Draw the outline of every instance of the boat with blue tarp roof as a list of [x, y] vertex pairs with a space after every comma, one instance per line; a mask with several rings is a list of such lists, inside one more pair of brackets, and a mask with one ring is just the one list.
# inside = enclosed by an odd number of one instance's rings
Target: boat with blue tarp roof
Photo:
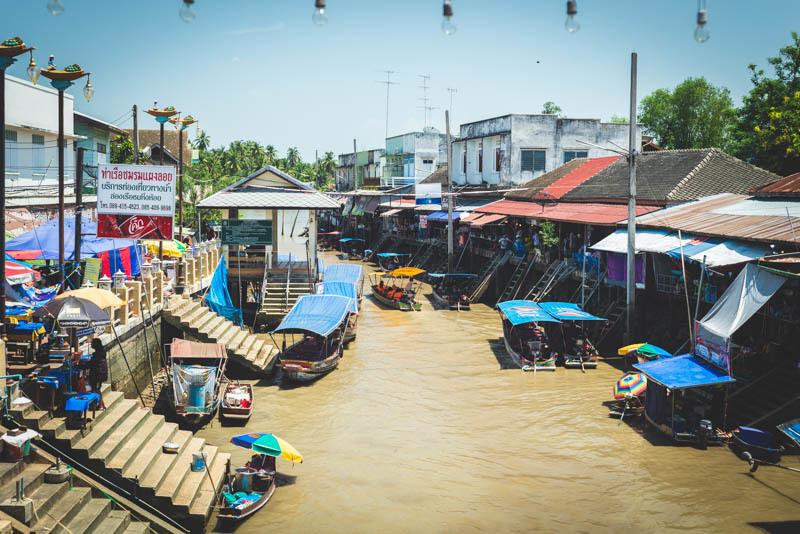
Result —
[[559, 324], [561, 322], [548, 313], [534, 301], [524, 300], [512, 300], [499, 303], [497, 307], [501, 315], [503, 327], [503, 340], [507, 352], [516, 365], [526, 371], [535, 371], [542, 370], [555, 371], [556, 367], [557, 353], [553, 351], [543, 325], [547, 323]]

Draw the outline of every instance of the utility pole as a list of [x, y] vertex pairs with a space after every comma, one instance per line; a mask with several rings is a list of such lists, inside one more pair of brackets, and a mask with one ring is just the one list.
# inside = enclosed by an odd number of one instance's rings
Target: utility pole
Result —
[[135, 103], [132, 110], [133, 112], [133, 137], [134, 161], [135, 165], [139, 163], [139, 148], [138, 125], [138, 107]]
[[445, 110], [446, 137], [448, 164], [448, 191], [447, 196], [448, 228], [448, 274], [452, 273], [454, 256], [453, 213], [453, 206], [455, 199], [453, 195], [451, 153], [451, 144], [450, 121], [449, 110]]
[[629, 120], [629, 138], [628, 157], [629, 179], [628, 216], [627, 274], [626, 286], [627, 294], [626, 339], [626, 344], [632, 343], [635, 338], [634, 326], [635, 308], [636, 253], [635, 245], [636, 223], [636, 157], [639, 148], [635, 146], [636, 141], [637, 87], [637, 55], [634, 51], [631, 55], [630, 101]]
[[357, 155], [356, 140], [354, 137], [353, 146], [354, 150], [353, 155], [353, 192], [357, 191]]
[[75, 187], [75, 203], [74, 218], [75, 222], [74, 243], [74, 252], [73, 256], [74, 262], [74, 287], [79, 289], [81, 278], [80, 268], [81, 256], [81, 235], [82, 213], [83, 206], [82, 201], [83, 177], [85, 148], [79, 147], [77, 150], [76, 162]]
[[448, 91], [450, 95], [450, 99], [449, 110], [450, 117], [452, 117], [453, 97], [454, 93], [457, 93], [457, 88], [452, 88], [448, 87], [447, 90]]
[[386, 109], [385, 132], [385, 138], [388, 138], [389, 111], [389, 100], [390, 86], [399, 84], [396, 82], [391, 82], [391, 75], [396, 73], [396, 71], [386, 70], [381, 72], [387, 73], [387, 77], [386, 81], [376, 81], [376, 83], [386, 84]]

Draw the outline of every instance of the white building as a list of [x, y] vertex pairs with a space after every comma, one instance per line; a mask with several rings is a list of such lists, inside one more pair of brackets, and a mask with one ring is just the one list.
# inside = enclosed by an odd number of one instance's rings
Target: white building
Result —
[[439, 167], [447, 164], [446, 136], [433, 127], [427, 127], [421, 132], [413, 132], [392, 137], [386, 139], [385, 160], [381, 185], [395, 187], [409, 184], [424, 179], [432, 173]]
[[[583, 141], [602, 146], [609, 146], [612, 141], [624, 147], [628, 146], [628, 124], [604, 123], [597, 119], [577, 119], [561, 118], [555, 115], [535, 115], [511, 114], [499, 117], [460, 125], [459, 139], [452, 144], [453, 169], [453, 180], [455, 184], [516, 186], [523, 184], [577, 157], [587, 157], [591, 158], [609, 156], [610, 152], [582, 144], [578, 141]], [[641, 125], [637, 129], [635, 146], [641, 146]]]

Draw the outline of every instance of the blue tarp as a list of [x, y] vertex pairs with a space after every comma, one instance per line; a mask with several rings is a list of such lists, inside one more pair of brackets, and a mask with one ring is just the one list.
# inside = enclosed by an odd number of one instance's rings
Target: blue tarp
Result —
[[335, 295], [303, 295], [298, 300], [296, 304], [284, 318], [278, 327], [272, 333], [312, 332], [324, 337], [329, 335], [341, 325], [351, 310], [351, 298]]
[[326, 281], [320, 284], [321, 294], [318, 290], [318, 294], [327, 295], [337, 295], [346, 297], [352, 300], [352, 304], [350, 311], [352, 313], [358, 314], [358, 301], [357, 288], [356, 284], [350, 282], [330, 281]]
[[410, 254], [395, 253], [391, 252], [388, 252], [384, 253], [378, 253], [377, 256], [382, 257], [394, 257], [403, 256], [407, 256]]
[[560, 322], [544, 311], [536, 302], [524, 300], [512, 300], [499, 303], [497, 306], [503, 315], [514, 325], [526, 324], [533, 322]]
[[646, 375], [648, 379], [656, 382], [672, 390], [730, 383], [735, 381], [727, 373], [712, 366], [701, 359], [689, 354], [685, 354], [675, 357], [636, 364], [632, 366]]
[[[6, 250], [10, 251], [27, 250], [41, 250], [42, 254], [35, 259], [58, 260], [59, 237], [58, 218], [49, 221], [13, 239], [6, 242]], [[82, 218], [81, 223], [81, 257], [93, 257], [103, 252], [135, 246], [134, 240], [122, 239], [97, 238], [97, 223]], [[74, 253], [75, 218], [64, 218], [64, 248], [65, 259], [73, 259]]]
[[362, 276], [363, 266], [356, 264], [334, 264], [327, 267], [325, 271], [323, 280], [326, 282], [347, 282], [355, 284], [360, 282]]
[[[445, 211], [440, 211], [434, 212], [426, 216], [427, 221], [435, 220], [439, 220], [448, 221], [448, 213], [445, 209]], [[453, 220], [459, 220], [463, 212], [459, 211], [453, 211]]]
[[353, 242], [364, 242], [364, 240], [359, 238], [343, 238], [339, 240], [340, 243]]
[[430, 277], [438, 278], [451, 277], [473, 277], [478, 276], [474, 274], [464, 273], [429, 273]]
[[563, 321], [580, 321], [605, 320], [582, 310], [577, 304], [564, 302], [545, 302], [539, 304], [545, 311], [554, 317]]
[[213, 276], [206, 300], [206, 302], [212, 311], [238, 325], [243, 326], [242, 309], [233, 306], [232, 301], [227, 285], [227, 270], [224, 256], [220, 261]]

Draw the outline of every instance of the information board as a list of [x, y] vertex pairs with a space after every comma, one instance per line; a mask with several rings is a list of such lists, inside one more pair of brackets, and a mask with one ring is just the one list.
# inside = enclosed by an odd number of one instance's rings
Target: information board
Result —
[[223, 245], [243, 245], [247, 246], [258, 245], [263, 245], [267, 246], [272, 245], [272, 239], [273, 229], [272, 220], [265, 220], [245, 219], [241, 220], [227, 219], [223, 219], [221, 227], [220, 237]]

